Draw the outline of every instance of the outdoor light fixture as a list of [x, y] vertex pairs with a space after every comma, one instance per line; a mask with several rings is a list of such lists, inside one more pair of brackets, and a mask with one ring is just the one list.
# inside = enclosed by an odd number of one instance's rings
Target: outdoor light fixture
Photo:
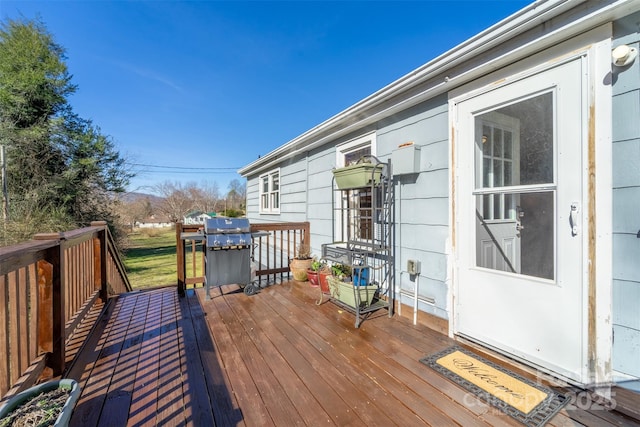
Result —
[[612, 61], [615, 66], [622, 67], [626, 66], [632, 63], [635, 59], [638, 53], [636, 48], [630, 47], [627, 45], [621, 45], [612, 50]]

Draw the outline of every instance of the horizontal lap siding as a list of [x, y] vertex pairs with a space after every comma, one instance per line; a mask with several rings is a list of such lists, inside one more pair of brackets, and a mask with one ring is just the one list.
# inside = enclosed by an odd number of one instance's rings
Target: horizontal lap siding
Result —
[[[377, 134], [377, 152], [380, 159], [387, 159], [400, 144], [411, 142], [420, 147], [420, 173], [416, 176], [397, 176], [395, 189], [396, 205], [396, 285], [407, 294], [413, 294], [416, 284], [406, 272], [407, 260], [411, 259], [420, 261], [421, 272], [417, 281], [419, 298], [427, 302], [419, 302], [419, 309], [443, 318], [448, 318], [447, 309], [447, 261], [446, 248], [449, 235], [449, 170], [448, 111], [446, 97], [441, 97], [415, 107], [401, 118], [396, 121], [387, 121]], [[410, 305], [414, 302], [407, 296], [402, 296], [402, 302]]]
[[333, 177], [332, 170], [335, 166], [336, 156], [335, 145], [331, 144], [309, 153], [308, 162], [309, 177], [308, 178], [308, 193], [309, 197], [308, 212], [308, 219], [311, 224], [311, 231], [312, 253], [317, 255], [321, 255], [321, 248], [323, 244], [331, 242], [333, 234], [332, 205], [332, 187]]
[[[285, 164], [279, 165], [280, 169], [280, 214], [261, 214], [259, 211], [260, 189], [259, 184], [259, 175], [248, 177], [247, 188], [247, 216], [251, 222], [259, 223], [272, 222], [302, 222], [307, 221], [307, 169], [305, 156], [297, 156], [296, 158], [287, 160]], [[271, 170], [275, 169], [279, 166], [274, 166]]]
[[[636, 236], [640, 230], [640, 120], [640, 64], [637, 59], [628, 69], [614, 69], [613, 88], [613, 210], [613, 315], [614, 331], [613, 366], [615, 370], [631, 375], [640, 376], [640, 315], [638, 308], [640, 300], [640, 239]], [[640, 49], [637, 24], [640, 15], [638, 13], [615, 23], [613, 47], [625, 44]]]
[[[378, 123], [376, 156], [385, 163], [399, 144], [411, 141], [421, 148], [420, 172], [414, 180], [396, 179], [396, 245], [402, 245], [396, 251], [396, 271], [397, 283], [402, 289], [412, 292], [414, 284], [403, 271], [408, 259], [416, 259], [421, 262], [422, 270], [419, 280], [419, 293], [422, 298], [433, 303], [421, 304], [420, 309], [447, 319], [446, 305], [448, 289], [446, 284], [447, 272], [446, 246], [449, 233], [449, 175], [448, 108], [446, 96], [442, 96]], [[320, 255], [322, 244], [331, 242], [333, 233], [332, 206], [332, 170], [335, 166], [336, 145], [365, 132], [361, 131], [329, 143], [281, 165], [281, 211], [279, 215], [262, 215], [258, 214], [259, 192], [258, 176], [249, 177], [247, 188], [247, 207], [250, 220], [258, 222], [291, 221], [310, 221], [311, 231], [312, 254]]]
[[246, 188], [247, 188], [246, 197], [246, 214], [248, 218], [252, 221], [259, 217], [259, 178], [256, 176], [247, 179], [247, 183]]

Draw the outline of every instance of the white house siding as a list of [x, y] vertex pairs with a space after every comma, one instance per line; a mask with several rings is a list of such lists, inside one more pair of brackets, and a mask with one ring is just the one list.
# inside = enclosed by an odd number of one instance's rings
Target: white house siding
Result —
[[320, 256], [322, 244], [331, 242], [333, 231], [332, 208], [332, 193], [331, 189], [333, 175], [331, 171], [335, 166], [336, 156], [334, 145], [326, 145], [318, 149], [310, 152], [308, 158], [308, 169], [309, 173], [308, 182], [308, 220], [311, 224], [310, 229], [312, 248], [312, 253]]
[[[629, 375], [640, 376], [640, 309], [640, 238], [636, 237], [640, 229], [640, 60], [636, 59], [629, 68], [621, 69], [613, 68], [613, 256], [613, 316], [614, 330], [613, 363], [615, 370]], [[640, 13], [636, 13], [615, 23], [613, 47], [624, 44], [640, 49]]]
[[257, 176], [247, 177], [246, 192], [246, 216], [252, 221], [257, 221], [260, 217], [258, 212], [259, 210], [259, 179]]
[[[419, 310], [447, 319], [447, 262], [446, 249], [449, 232], [448, 228], [449, 208], [449, 178], [448, 111], [446, 96], [441, 96], [413, 108], [399, 117], [393, 117], [382, 122], [377, 133], [377, 153], [380, 158], [386, 160], [399, 145], [410, 141], [420, 148], [420, 173], [416, 175], [395, 176], [396, 217], [396, 263], [396, 287], [403, 291], [401, 298], [403, 303], [412, 306], [414, 302], [412, 296], [417, 282], [419, 298]], [[406, 266], [409, 259], [420, 261], [421, 273], [417, 281], [412, 281], [406, 271]]]
[[299, 222], [306, 221], [307, 205], [307, 164], [305, 155], [301, 155], [287, 160], [281, 164], [276, 166], [268, 171], [280, 166], [280, 214], [259, 214], [259, 207], [260, 198], [259, 191], [259, 175], [252, 176], [248, 178], [247, 187], [247, 210], [246, 214], [250, 222]]

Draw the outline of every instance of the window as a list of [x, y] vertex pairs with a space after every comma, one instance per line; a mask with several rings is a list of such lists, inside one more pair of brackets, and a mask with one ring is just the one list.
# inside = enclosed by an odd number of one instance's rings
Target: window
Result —
[[280, 170], [277, 169], [260, 176], [260, 213], [268, 213], [275, 214], [280, 213]]
[[[364, 190], [357, 189], [348, 192], [348, 198], [342, 202], [351, 207], [357, 207], [357, 209], [346, 209], [350, 217], [340, 218], [337, 223], [336, 236], [339, 236], [339, 240], [345, 240], [347, 236], [359, 240], [365, 240], [373, 238], [371, 231], [372, 225], [372, 220], [371, 195], [369, 190]], [[350, 141], [337, 147], [336, 167], [348, 166], [356, 163], [364, 156], [372, 155], [375, 156], [375, 144], [376, 134], [373, 132]]]
[[336, 160], [336, 167], [341, 167], [356, 163], [362, 156], [369, 155], [375, 155], [375, 140], [376, 136], [374, 132], [355, 139], [338, 146], [336, 152], [337, 155]]

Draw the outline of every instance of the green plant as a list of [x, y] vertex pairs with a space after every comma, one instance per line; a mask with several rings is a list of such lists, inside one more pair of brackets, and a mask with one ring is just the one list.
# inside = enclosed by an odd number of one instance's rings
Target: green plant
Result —
[[327, 269], [326, 262], [318, 260], [316, 257], [313, 257], [313, 261], [312, 261], [310, 269], [317, 272], [325, 269], [326, 267]]
[[343, 278], [351, 276], [352, 272], [352, 271], [351, 267], [345, 264], [338, 263], [331, 265], [331, 270], [333, 275], [340, 278]]

